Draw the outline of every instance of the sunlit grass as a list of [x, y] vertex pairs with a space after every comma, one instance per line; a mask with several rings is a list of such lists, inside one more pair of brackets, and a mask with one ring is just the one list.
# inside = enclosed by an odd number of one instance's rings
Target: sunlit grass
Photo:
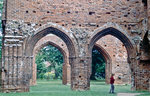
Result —
[[[88, 91], [73, 91], [70, 89], [70, 85], [62, 85], [62, 81], [60, 80], [53, 80], [49, 81], [43, 80], [38, 80], [36, 86], [32, 86], [30, 89], [30, 92], [24, 93], [0, 93], [0, 96], [116, 96], [118, 92], [119, 93], [134, 93], [137, 91], [130, 91], [130, 85], [126, 85], [122, 86], [118, 85], [115, 86], [115, 90], [116, 94], [111, 94], [107, 93], [109, 92], [110, 85], [105, 84], [105, 82], [91, 81], [91, 89]], [[148, 92], [141, 92], [146, 95], [140, 95], [143, 96], [150, 96]]]

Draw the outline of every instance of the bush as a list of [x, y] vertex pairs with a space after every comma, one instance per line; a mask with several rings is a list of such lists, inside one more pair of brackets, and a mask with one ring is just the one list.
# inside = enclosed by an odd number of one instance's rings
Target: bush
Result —
[[44, 79], [44, 73], [41, 73], [37, 75], [37, 78], [40, 79]]
[[56, 78], [55, 77], [55, 73], [49, 72], [48, 72], [44, 74], [44, 78], [48, 80]]

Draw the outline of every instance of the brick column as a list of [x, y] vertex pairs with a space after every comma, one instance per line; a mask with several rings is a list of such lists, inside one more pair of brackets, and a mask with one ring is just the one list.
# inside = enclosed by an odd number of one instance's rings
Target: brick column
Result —
[[32, 86], [36, 85], [36, 79], [37, 69], [37, 65], [35, 63], [35, 57], [34, 55], [32, 66], [33, 70], [32, 68], [32, 77], [30, 81], [30, 86]]
[[23, 79], [24, 75], [24, 67], [25, 63], [23, 62], [24, 58], [23, 53], [23, 42], [22, 44], [23, 39], [22, 36], [15, 36], [9, 35], [5, 35], [3, 43], [3, 46], [2, 51], [3, 49], [2, 58], [2, 62], [3, 60], [2, 65], [2, 92], [12, 92], [10, 91], [24, 92], [29, 91], [29, 87], [25, 86], [26, 84], [24, 82], [25, 79]]
[[67, 66], [64, 62], [63, 64], [62, 68], [63, 66], [62, 71], [62, 76], [63, 74], [62, 79], [62, 84], [67, 84]]
[[67, 84], [71, 84], [71, 68], [70, 64], [67, 64]]
[[68, 63], [64, 63], [63, 65], [62, 72], [62, 76], [63, 74], [62, 79], [62, 84], [67, 85], [65, 84], [70, 84], [71, 77], [69, 76], [71, 76], [71, 72], [70, 65]]
[[76, 56], [77, 57], [69, 57], [69, 61], [71, 62], [69, 62], [71, 65], [71, 88], [74, 90], [89, 90], [90, 88], [90, 83], [91, 67], [91, 59], [92, 61], [91, 55], [88, 50], [88, 44], [87, 44], [89, 36], [88, 35], [88, 29], [84, 28], [73, 28], [70, 30], [72, 30], [76, 39], [77, 43], [76, 45], [78, 52]]
[[90, 81], [91, 69], [90, 71], [91, 66], [88, 66], [91, 64], [89, 64], [91, 60], [91, 57], [70, 57], [70, 61], [72, 62], [71, 65], [71, 88], [74, 90], [89, 90], [90, 88]]

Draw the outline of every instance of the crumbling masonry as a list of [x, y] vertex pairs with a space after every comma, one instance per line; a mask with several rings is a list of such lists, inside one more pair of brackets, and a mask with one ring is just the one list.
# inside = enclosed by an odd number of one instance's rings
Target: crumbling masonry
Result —
[[[131, 82], [131, 78], [129, 65], [127, 62], [127, 53], [125, 48], [121, 41], [114, 37], [107, 35], [97, 41], [94, 47], [102, 54], [105, 60], [106, 64], [105, 66], [107, 67], [105, 68], [106, 74], [106, 83], [109, 83], [110, 74], [113, 73], [115, 73], [115, 84], [130, 84]], [[62, 54], [64, 58], [63, 68], [63, 74], [62, 83], [65, 84], [70, 84], [70, 77], [71, 73], [70, 66], [68, 58], [69, 56], [67, 47], [65, 43], [65, 42], [56, 36], [52, 34], [51, 34], [44, 37], [37, 42], [34, 48], [33, 55], [33, 73], [32, 78], [30, 84], [31, 85], [36, 85], [36, 68], [35, 59], [36, 55], [39, 51], [42, 48], [48, 45], [50, 45], [54, 46], [59, 49]]]
[[25, 92], [29, 91], [30, 83], [32, 78], [33, 62], [33, 51], [36, 44], [40, 39], [49, 34], [53, 34], [57, 36], [62, 39], [65, 43], [68, 49], [68, 57], [69, 63], [71, 67], [71, 88], [74, 90], [86, 90], [90, 89], [91, 62], [92, 49], [98, 40], [104, 36], [111, 35], [119, 39], [123, 43], [127, 50], [128, 62], [130, 67], [131, 73], [131, 79], [132, 89], [141, 90], [148, 90], [150, 87], [150, 50], [149, 44], [150, 38], [150, 33], [149, 29], [150, 19], [149, 17], [150, 13], [150, 0], [4, 0], [4, 8], [2, 21], [3, 23], [3, 41], [2, 52], [1, 75], [1, 91], [4, 92], [14, 91], [21, 92]]

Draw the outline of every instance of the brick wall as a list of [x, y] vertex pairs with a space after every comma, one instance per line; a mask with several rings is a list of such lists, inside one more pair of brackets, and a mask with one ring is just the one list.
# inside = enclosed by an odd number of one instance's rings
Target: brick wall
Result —
[[[120, 53], [117, 52], [115, 61], [118, 66], [118, 60], [127, 56], [128, 61], [131, 71], [132, 83], [132, 89], [140, 89], [149, 90], [149, 78], [150, 76], [146, 73], [150, 73], [150, 69], [148, 69], [150, 58], [149, 51], [145, 51], [150, 47], [142, 48], [145, 46], [149, 46], [150, 37], [149, 24], [149, 8], [150, 0], [80, 0], [18, 0], [4, 0], [3, 23], [3, 32], [4, 40], [3, 38], [2, 59], [2, 79], [1, 77], [2, 85], [2, 91], [29, 91], [29, 82], [32, 77], [31, 72], [32, 72], [33, 50], [35, 45], [40, 39], [48, 34], [54, 34], [61, 38], [65, 42], [69, 52], [69, 62], [71, 65], [71, 88], [74, 90], [86, 90], [90, 89], [90, 85], [91, 61], [91, 50], [98, 40], [102, 37], [109, 34], [114, 36], [122, 41], [127, 50], [127, 54], [128, 55], [123, 54], [126, 52]], [[146, 43], [143, 43], [145, 39], [146, 38]], [[121, 47], [117, 48], [118, 52]], [[147, 5], [145, 2], [147, 1]]]

